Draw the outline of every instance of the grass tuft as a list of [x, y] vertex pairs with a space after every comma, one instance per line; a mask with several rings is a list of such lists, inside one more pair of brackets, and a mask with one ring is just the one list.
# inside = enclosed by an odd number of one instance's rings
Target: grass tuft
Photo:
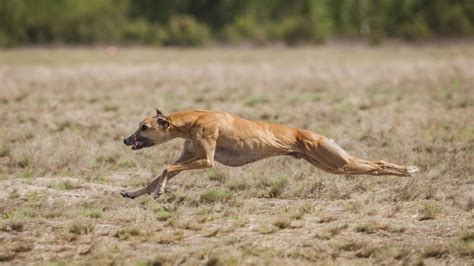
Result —
[[457, 253], [463, 256], [474, 256], [474, 232], [468, 232], [462, 234], [454, 239], [451, 243], [451, 248]]
[[160, 209], [155, 211], [155, 215], [157, 219], [157, 220], [162, 221], [166, 221], [173, 217], [173, 213], [169, 211], [162, 209]]
[[282, 216], [274, 219], [272, 223], [274, 225], [280, 229], [284, 229], [289, 227], [291, 222], [291, 220], [287, 217]]
[[232, 191], [243, 191], [249, 188], [251, 186], [248, 183], [243, 180], [233, 180], [228, 186], [228, 188]]
[[184, 232], [181, 230], [174, 230], [170, 231], [163, 231], [158, 233], [156, 237], [156, 242], [162, 244], [169, 244], [176, 243], [182, 240], [184, 236]]
[[77, 189], [82, 187], [78, 184], [70, 181], [61, 181], [63, 182], [59, 182], [53, 183], [48, 185], [48, 188], [51, 188], [57, 190], [64, 191]]
[[281, 178], [272, 179], [268, 178], [261, 181], [257, 184], [257, 187], [264, 189], [265, 191], [264, 197], [276, 198], [280, 196], [283, 192], [288, 183], [288, 179], [285, 177], [279, 177]]
[[70, 225], [68, 231], [74, 235], [86, 235], [92, 233], [94, 226], [91, 224], [86, 223], [77, 221]]
[[380, 230], [397, 232], [400, 230], [398, 229], [394, 229], [388, 225], [386, 224], [375, 221], [369, 221], [369, 222], [361, 224], [358, 225], [354, 227], [354, 231], [368, 234], [372, 234]]
[[221, 202], [226, 200], [230, 198], [231, 196], [230, 192], [226, 190], [217, 188], [210, 188], [200, 194], [199, 202], [204, 203], [210, 203]]
[[3, 146], [0, 146], [0, 158], [2, 157], [6, 157], [10, 155], [11, 153], [11, 152], [10, 148], [5, 145], [1, 145]]
[[[296, 48], [194, 49], [168, 49], [117, 47], [117, 54], [109, 56], [107, 47], [8, 49], [0, 52], [0, 106], [2, 112], [0, 154], [0, 264], [29, 265], [41, 262], [87, 265], [107, 265], [144, 263], [170, 265], [228, 264], [247, 265], [372, 265], [429, 264], [470, 265], [473, 257], [472, 223], [474, 171], [472, 160], [474, 96], [472, 92], [474, 46], [470, 43], [416, 47], [400, 44], [396, 52], [390, 47], [348, 49], [350, 45]], [[333, 175], [315, 167], [303, 159], [281, 156], [234, 168], [217, 165], [213, 170], [184, 171], [168, 181], [167, 192], [156, 200], [147, 194], [133, 200], [120, 197], [122, 188], [140, 189], [179, 156], [183, 142], [179, 140], [134, 152], [121, 141], [134, 131], [140, 119], [154, 114], [155, 104], [167, 114], [190, 109], [224, 110], [247, 119], [283, 123], [294, 128], [304, 128], [335, 139], [349, 154], [369, 160], [384, 160], [401, 165], [415, 164], [422, 170], [416, 177]], [[13, 100], [20, 94], [22, 101]]]
[[409, 255], [409, 251], [405, 248], [398, 245], [386, 245], [382, 247], [374, 250], [374, 254], [373, 254], [376, 259], [377, 262], [385, 262], [393, 260], [400, 260]]
[[216, 169], [215, 168], [211, 168], [208, 172], [208, 179], [211, 181], [216, 181], [221, 182], [225, 181], [225, 176], [220, 172]]
[[22, 220], [10, 220], [0, 224], [0, 231], [6, 231], [6, 232], [10, 231], [21, 232], [24, 230], [25, 226], [25, 222]]
[[278, 228], [272, 225], [264, 224], [257, 227], [257, 231], [261, 234], [268, 235], [266, 234], [271, 234], [277, 231]]
[[102, 218], [103, 211], [99, 209], [95, 208], [84, 208], [86, 209], [81, 209], [80, 212], [83, 216], [94, 219], [98, 219]]
[[258, 105], [268, 103], [269, 101], [267, 97], [263, 96], [251, 96], [246, 99], [245, 100], [245, 105], [250, 106], [248, 107], [253, 107]]
[[141, 235], [142, 234], [140, 230], [138, 228], [134, 227], [127, 227], [119, 230], [114, 234], [114, 238], [115, 237], [121, 240], [127, 240], [133, 237], [136, 237]]
[[440, 208], [437, 204], [431, 203], [427, 203], [423, 205], [423, 206], [419, 211], [419, 215], [418, 219], [419, 221], [430, 220], [434, 220], [439, 213], [440, 212]]
[[334, 237], [340, 233], [345, 229], [347, 229], [348, 225], [346, 224], [342, 225], [339, 225], [333, 226], [323, 230], [317, 231], [314, 236], [319, 239], [326, 240], [332, 239]]

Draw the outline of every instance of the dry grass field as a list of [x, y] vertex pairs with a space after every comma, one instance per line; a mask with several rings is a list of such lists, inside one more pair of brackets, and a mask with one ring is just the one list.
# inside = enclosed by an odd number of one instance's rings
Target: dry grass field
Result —
[[[474, 46], [470, 44], [410, 47], [401, 45], [390, 45], [380, 48], [340, 44], [333, 46], [291, 49], [281, 48], [232, 49], [228, 48], [184, 49], [121, 48], [114, 54], [104, 48], [29, 48], [0, 51], [0, 264], [34, 264], [57, 265], [79, 264], [158, 265], [163, 264], [254, 265], [441, 264], [473, 265], [474, 252]], [[160, 146], [135, 152], [121, 143], [123, 137], [135, 130], [139, 121], [147, 115], [153, 115], [155, 105], [166, 113], [188, 109], [212, 109], [226, 111], [246, 118], [270, 121], [312, 130], [332, 138], [352, 154], [367, 159], [380, 159], [401, 164], [416, 164], [422, 171], [415, 177], [339, 176], [323, 172], [302, 161], [284, 157], [264, 160], [239, 168], [230, 168], [219, 165], [213, 169], [185, 172], [170, 180], [167, 193], [157, 201], [148, 196], [131, 200], [120, 197], [120, 190], [143, 187], [180, 153], [182, 140], [175, 140]]]

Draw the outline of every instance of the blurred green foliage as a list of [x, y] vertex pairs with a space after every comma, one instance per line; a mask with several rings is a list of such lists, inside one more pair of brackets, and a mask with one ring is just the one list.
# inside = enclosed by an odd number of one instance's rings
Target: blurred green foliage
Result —
[[257, 1], [247, 0], [96, 0], [92, 1], [74, 0], [0, 0], [0, 46], [11, 46], [29, 44], [46, 44], [55, 43], [78, 44], [111, 43], [196, 46], [201, 45], [212, 39], [233, 43], [248, 42], [259, 44], [277, 41], [281, 41], [290, 45], [305, 43], [319, 43], [330, 37], [356, 39], [366, 39], [376, 43], [388, 38], [400, 38], [413, 41], [455, 37], [474, 37], [474, 1], [470, 0], [261, 0]]

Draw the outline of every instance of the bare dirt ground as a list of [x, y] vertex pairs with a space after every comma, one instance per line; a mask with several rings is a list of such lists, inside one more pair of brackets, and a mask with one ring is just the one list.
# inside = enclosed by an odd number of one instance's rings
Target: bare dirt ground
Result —
[[[474, 46], [470, 44], [437, 46], [388, 46], [381, 48], [345, 46], [287, 49], [281, 48], [239, 49], [171, 49], [119, 48], [117, 53], [100, 48], [1, 50], [0, 57], [0, 264], [164, 264], [253, 265], [324, 264], [445, 264], [472, 265], [474, 256]], [[133, 152], [122, 144], [122, 138], [133, 131], [143, 116], [153, 114], [155, 105], [166, 112], [188, 109], [213, 109], [226, 111], [251, 119], [266, 120], [312, 130], [332, 138], [352, 154], [367, 159], [380, 159], [401, 164], [416, 164], [422, 171], [415, 177], [338, 176], [323, 172], [303, 162], [289, 158], [268, 159], [240, 168], [218, 166], [214, 169], [182, 173], [169, 182], [167, 193], [157, 201], [147, 196], [132, 200], [120, 197], [119, 191], [144, 186], [179, 154], [182, 140], [176, 140], [158, 147]]]

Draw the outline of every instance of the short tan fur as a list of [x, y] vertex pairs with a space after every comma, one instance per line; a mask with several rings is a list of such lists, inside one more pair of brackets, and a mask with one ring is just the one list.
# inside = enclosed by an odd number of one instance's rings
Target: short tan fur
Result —
[[331, 139], [310, 131], [261, 121], [252, 121], [223, 112], [200, 110], [183, 111], [165, 115], [157, 109], [156, 116], [146, 118], [140, 123], [137, 131], [123, 141], [135, 150], [160, 144], [175, 138], [181, 138], [185, 139], [183, 150], [181, 155], [173, 164], [167, 165], [161, 175], [144, 188], [133, 192], [122, 192], [122, 196], [132, 198], [145, 194], [152, 194], [157, 199], [164, 191], [167, 181], [182, 171], [208, 168], [213, 167], [216, 161], [224, 165], [235, 167], [241, 166], [259, 160], [275, 156], [286, 155], [305, 160], [320, 169], [334, 174], [355, 175], [363, 174], [372, 175], [383, 175], [412, 176], [418, 169], [414, 166], [403, 166], [390, 163], [381, 160], [375, 161], [364, 160], [350, 155]]

